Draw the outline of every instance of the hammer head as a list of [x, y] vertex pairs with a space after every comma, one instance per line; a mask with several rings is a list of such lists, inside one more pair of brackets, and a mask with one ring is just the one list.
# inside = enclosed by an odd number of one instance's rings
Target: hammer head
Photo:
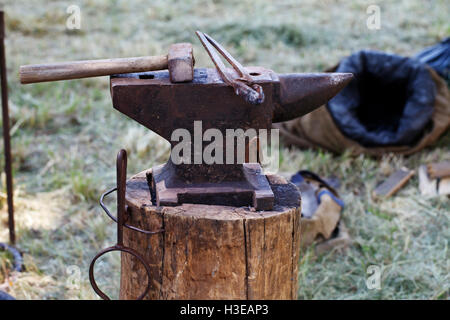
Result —
[[183, 82], [188, 82], [193, 80], [194, 72], [194, 67], [195, 61], [193, 55], [193, 51], [192, 44], [188, 43], [177, 43], [170, 46], [168, 56], [168, 68], [170, 77], [170, 81], [174, 83]]

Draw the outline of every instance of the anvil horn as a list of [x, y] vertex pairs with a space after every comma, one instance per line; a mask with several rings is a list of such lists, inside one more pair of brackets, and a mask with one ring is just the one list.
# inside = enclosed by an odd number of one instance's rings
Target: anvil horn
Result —
[[290, 120], [304, 115], [324, 104], [346, 86], [353, 78], [353, 74], [349, 73], [291, 73], [289, 74], [279, 74], [280, 90], [279, 103], [275, 105], [273, 117], [273, 122], [280, 122]]

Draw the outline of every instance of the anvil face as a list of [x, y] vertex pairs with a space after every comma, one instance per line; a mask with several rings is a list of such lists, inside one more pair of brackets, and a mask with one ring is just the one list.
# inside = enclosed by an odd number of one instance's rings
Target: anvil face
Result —
[[[225, 138], [227, 130], [270, 129], [273, 120], [280, 121], [302, 115], [323, 104], [347, 84], [351, 77], [336, 80], [332, 74], [319, 74], [306, 76], [301, 74], [279, 75], [270, 70], [258, 67], [247, 68], [255, 83], [261, 86], [264, 92], [265, 98], [261, 104], [255, 105], [249, 103], [234, 93], [233, 88], [223, 82], [215, 69], [195, 69], [193, 82], [187, 83], [171, 83], [167, 71], [152, 72], [115, 76], [111, 77], [111, 92], [114, 108], [155, 132], [170, 142], [172, 148], [178, 143], [170, 140], [175, 129], [186, 129], [193, 138], [195, 133], [194, 122], [201, 121], [202, 130], [218, 129]], [[177, 205], [185, 202], [224, 205], [243, 206], [252, 205], [258, 210], [271, 210], [273, 205], [273, 193], [258, 163], [246, 164], [238, 163], [228, 164], [195, 164], [195, 150], [192, 150], [190, 162], [181, 164], [174, 164], [171, 159], [164, 165], [153, 168], [153, 181], [158, 205]], [[224, 143], [223, 155], [227, 157]], [[249, 141], [247, 139], [245, 149], [247, 149]], [[210, 143], [203, 143], [203, 147]]]
[[233, 128], [270, 128], [272, 122], [273, 104], [273, 94], [279, 90], [279, 83], [278, 76], [272, 71], [260, 68], [251, 73], [261, 74], [254, 79], [263, 87], [266, 98], [262, 104], [256, 106], [244, 102], [242, 98], [233, 93], [233, 89], [221, 80], [215, 69], [195, 69], [193, 82], [174, 84], [170, 81], [168, 71], [151, 72], [138, 74], [124, 75], [111, 79], [111, 90], [113, 101], [113, 107], [155, 132], [170, 142], [173, 131], [178, 128], [184, 128], [193, 132], [194, 121], [202, 121], [204, 130], [215, 128], [222, 130]]

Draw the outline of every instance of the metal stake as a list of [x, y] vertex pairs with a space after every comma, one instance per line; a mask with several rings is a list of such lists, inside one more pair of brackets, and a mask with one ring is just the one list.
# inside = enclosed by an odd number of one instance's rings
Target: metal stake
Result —
[[[100, 257], [109, 252], [117, 251], [129, 253], [142, 263], [146, 271], [148, 278], [146, 289], [136, 300], [142, 300], [147, 294], [151, 287], [151, 271], [150, 266], [143, 257], [134, 249], [124, 246], [123, 241], [123, 228], [126, 227], [139, 232], [147, 234], [155, 234], [163, 232], [165, 230], [148, 231], [126, 225], [127, 215], [128, 215], [125, 200], [126, 188], [127, 152], [123, 149], [118, 152], [116, 164], [117, 168], [117, 188], [111, 190], [102, 195], [100, 202], [102, 207], [108, 215], [110, 217], [117, 222], [117, 241], [115, 245], [102, 250], [94, 257], [89, 268], [89, 277], [91, 285], [95, 292], [104, 300], [111, 300], [98, 286], [95, 279], [94, 270], [95, 263]], [[117, 216], [115, 219], [103, 203], [104, 197], [117, 189]]]
[[13, 193], [13, 184], [11, 162], [10, 132], [8, 97], [7, 72], [6, 65], [4, 39], [5, 37], [4, 16], [4, 12], [0, 10], [0, 56], [1, 88], [2, 110], [3, 132], [5, 163], [5, 168], [7, 192], [8, 215], [9, 235], [10, 244], [15, 244], [15, 235], [14, 216]]

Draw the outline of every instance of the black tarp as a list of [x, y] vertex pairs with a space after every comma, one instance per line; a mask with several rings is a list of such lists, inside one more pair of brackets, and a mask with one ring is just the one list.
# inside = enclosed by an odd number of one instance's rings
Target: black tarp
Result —
[[446, 80], [448, 85], [450, 85], [450, 36], [439, 43], [433, 46], [429, 47], [425, 49], [415, 56], [420, 61], [429, 65], [442, 77]]
[[350, 72], [354, 74], [354, 80], [328, 103], [328, 108], [336, 124], [343, 134], [367, 147], [397, 145], [413, 145], [422, 135], [426, 126], [430, 125], [434, 104], [436, 88], [426, 65], [419, 60], [381, 52], [364, 50], [353, 54], [342, 60], [337, 68], [336, 72]]

